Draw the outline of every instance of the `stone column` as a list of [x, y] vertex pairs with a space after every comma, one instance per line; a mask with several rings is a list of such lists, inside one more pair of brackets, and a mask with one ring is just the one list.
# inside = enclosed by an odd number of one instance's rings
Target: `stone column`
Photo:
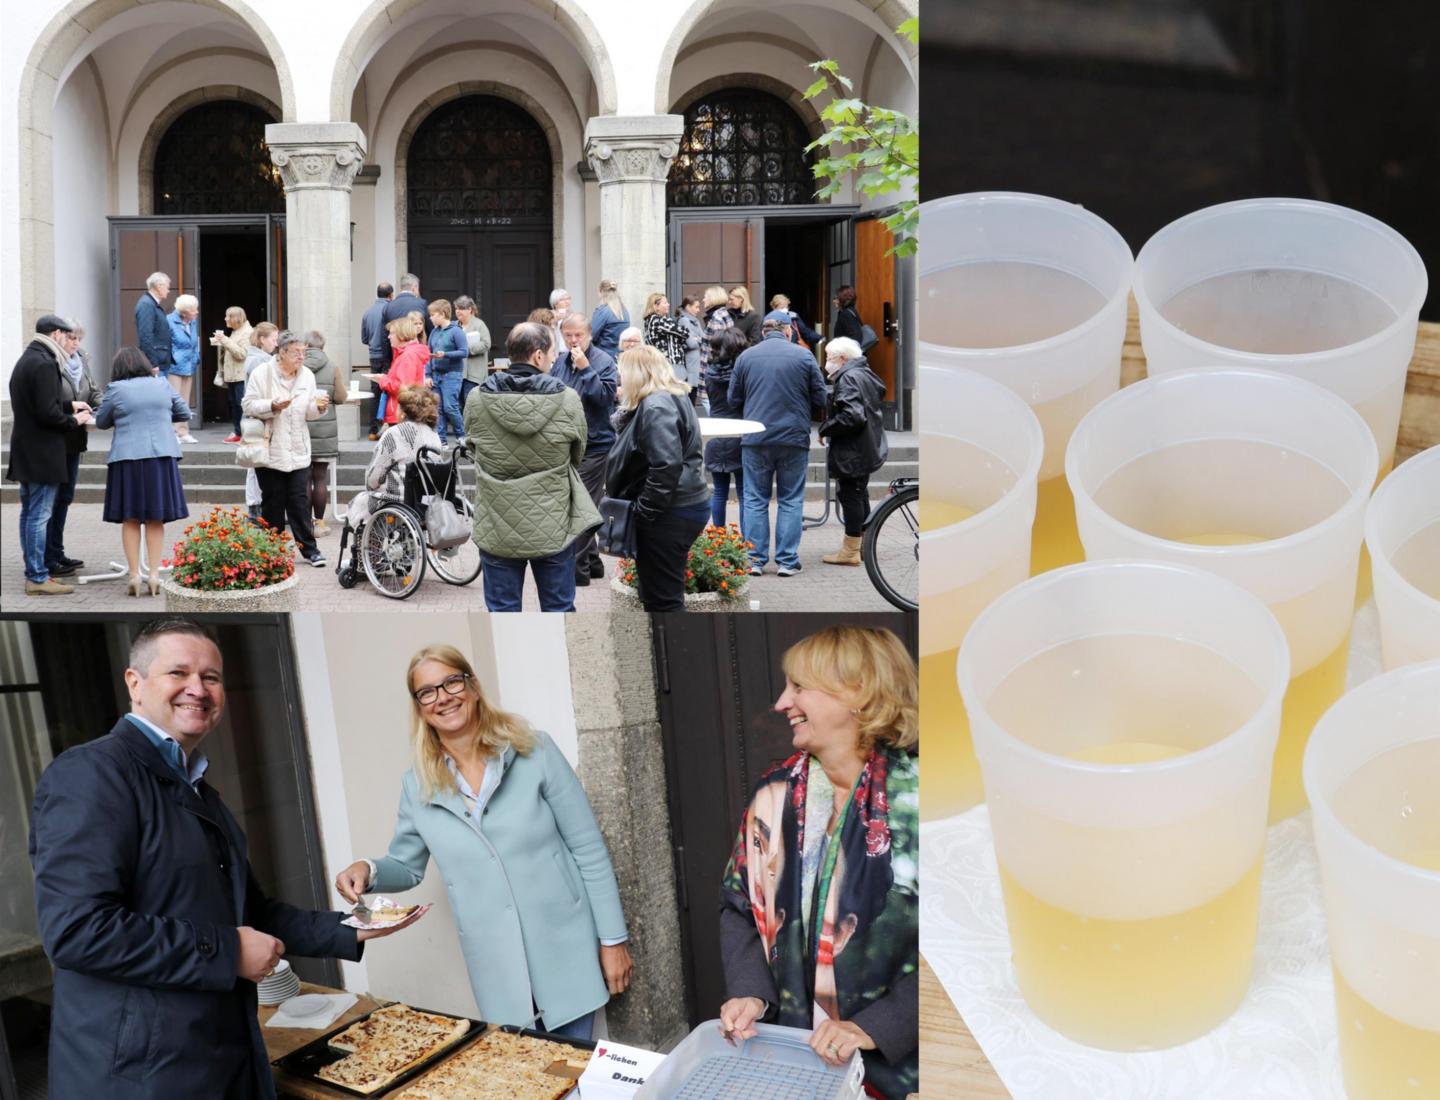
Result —
[[[589, 119], [585, 132], [585, 155], [598, 176], [600, 188], [601, 277], [615, 280], [636, 324], [646, 295], [666, 289], [666, 178], [684, 130], [683, 115], [656, 115], [652, 116], [599, 116]], [[582, 293], [588, 304], [593, 304], [594, 286], [587, 286]]]
[[351, 186], [364, 161], [367, 145], [359, 125], [348, 123], [286, 123], [266, 125], [266, 140], [274, 164], [279, 168], [286, 194], [285, 273], [286, 322], [294, 331], [319, 330], [326, 338], [326, 355], [348, 375], [351, 364]]
[[636, 972], [630, 990], [606, 1006], [607, 1033], [616, 1041], [650, 1049], [668, 1050], [688, 1032], [681, 943], [681, 917], [677, 895], [649, 615], [566, 615], [566, 635], [579, 746], [579, 775], [591, 801], [615, 868]]

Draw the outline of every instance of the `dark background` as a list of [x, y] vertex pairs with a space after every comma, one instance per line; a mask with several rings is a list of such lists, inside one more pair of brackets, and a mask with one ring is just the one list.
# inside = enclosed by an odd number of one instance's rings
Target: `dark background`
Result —
[[1418, 248], [1431, 276], [1422, 319], [1440, 321], [1440, 4], [1433, 0], [1051, 0], [935, 0], [924, 7], [920, 101], [927, 128], [921, 198], [981, 190], [1029, 191], [1081, 203], [1114, 225], [1136, 252], [1163, 225], [1198, 208], [1241, 198], [1284, 195], [1319, 199], [1360, 210], [1392, 226]]

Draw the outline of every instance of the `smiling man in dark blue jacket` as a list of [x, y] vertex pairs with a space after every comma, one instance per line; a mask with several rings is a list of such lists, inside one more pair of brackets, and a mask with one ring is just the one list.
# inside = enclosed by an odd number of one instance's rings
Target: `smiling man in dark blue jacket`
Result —
[[37, 784], [30, 841], [40, 933], [55, 970], [49, 1065], [50, 1100], [209, 1100], [270, 1100], [276, 1094], [256, 1013], [257, 985], [286, 954], [358, 960], [362, 941], [386, 932], [343, 927], [342, 913], [301, 910], [266, 897], [249, 869], [244, 835], [218, 795], [204, 780], [207, 763], [199, 743], [220, 721], [225, 702], [220, 651], [200, 626], [179, 619], [148, 622], [133, 642], [125, 678], [133, 710], [105, 736], [61, 754]]

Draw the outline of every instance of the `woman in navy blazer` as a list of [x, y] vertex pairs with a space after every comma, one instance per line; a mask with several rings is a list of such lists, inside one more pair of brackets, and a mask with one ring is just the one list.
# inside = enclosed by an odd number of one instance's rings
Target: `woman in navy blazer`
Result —
[[178, 468], [181, 448], [172, 424], [189, 421], [191, 413], [185, 401], [156, 371], [139, 348], [122, 347], [112, 362], [112, 379], [94, 419], [98, 428], [114, 428], [108, 457], [103, 521], [122, 524], [122, 540], [129, 573], [128, 595], [141, 595], [140, 538], [143, 524], [149, 565], [149, 595], [159, 593], [158, 570], [164, 547], [164, 524], [189, 516]]
[[404, 775], [398, 820], [387, 857], [354, 862], [337, 876], [336, 889], [352, 903], [365, 891], [400, 892], [420, 884], [431, 856], [443, 877], [480, 1016], [488, 1022], [541, 1028], [555, 1034], [589, 1039], [595, 1011], [628, 986], [632, 968], [618, 888], [606, 846], [580, 781], [551, 739], [519, 718], [489, 705], [467, 659], [452, 646], [430, 646], [413, 656], [406, 678], [412, 701], [415, 766]]
[[617, 284], [611, 280], [601, 280], [598, 289], [599, 303], [593, 311], [591, 321], [592, 343], [608, 353], [612, 358], [618, 356], [620, 334], [630, 326], [630, 314], [619, 294]]

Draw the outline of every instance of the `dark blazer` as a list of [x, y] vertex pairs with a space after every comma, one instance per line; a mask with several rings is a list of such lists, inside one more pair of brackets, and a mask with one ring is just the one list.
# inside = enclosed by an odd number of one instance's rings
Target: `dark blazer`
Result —
[[80, 428], [70, 405], [65, 402], [59, 363], [55, 355], [45, 343], [37, 339], [30, 343], [14, 365], [9, 384], [13, 423], [6, 480], [33, 484], [62, 484], [68, 482], [67, 439], [69, 433]]
[[615, 441], [616, 433], [611, 424], [611, 417], [615, 410], [619, 381], [615, 358], [593, 343], [585, 354], [590, 366], [583, 371], [573, 368], [573, 353], [567, 350], [552, 366], [550, 374], [581, 395], [587, 424], [587, 449], [608, 449]]
[[854, 306], [838, 310], [833, 333], [835, 337], [847, 337], [853, 339], [859, 344], [863, 344], [863, 322]]
[[762, 338], [762, 317], [758, 310], [738, 311], [731, 309], [730, 314], [736, 327], [742, 330], [752, 346], [759, 344]]
[[244, 835], [216, 792], [202, 779], [193, 790], [172, 768], [138, 725], [122, 718], [109, 735], [64, 752], [46, 769], [36, 789], [30, 843], [40, 935], [55, 970], [49, 1063], [50, 1100], [175, 1100], [205, 1097], [268, 1100], [276, 1095], [256, 1014], [256, 984], [237, 977], [238, 926], [247, 925], [281, 938], [289, 955], [360, 958], [355, 930], [340, 925], [341, 913], [305, 911], [267, 898], [250, 872]]
[[606, 492], [609, 497], [636, 501], [636, 513], [641, 520], [654, 521], [670, 510], [700, 506], [708, 502], [712, 492], [702, 470], [700, 426], [689, 398], [659, 391], [646, 396], [622, 425], [606, 463]]
[[167, 315], [162, 307], [148, 291], [141, 294], [135, 308], [137, 345], [153, 366], [165, 374], [173, 364], [172, 335]]
[[827, 462], [831, 473], [838, 477], [857, 478], [866, 477], [882, 466], [888, 457], [888, 442], [882, 425], [881, 406], [885, 392], [884, 383], [870, 368], [863, 356], [846, 362], [832, 378], [833, 392], [827, 416], [817, 433], [829, 439]]
[[744, 436], [741, 446], [774, 445], [809, 448], [811, 414], [818, 416], [826, 406], [827, 392], [813, 354], [785, 339], [781, 332], [771, 332], [759, 344], [744, 350], [736, 360], [728, 391], [731, 405], [740, 408], [742, 418], [763, 422], [766, 430]]

